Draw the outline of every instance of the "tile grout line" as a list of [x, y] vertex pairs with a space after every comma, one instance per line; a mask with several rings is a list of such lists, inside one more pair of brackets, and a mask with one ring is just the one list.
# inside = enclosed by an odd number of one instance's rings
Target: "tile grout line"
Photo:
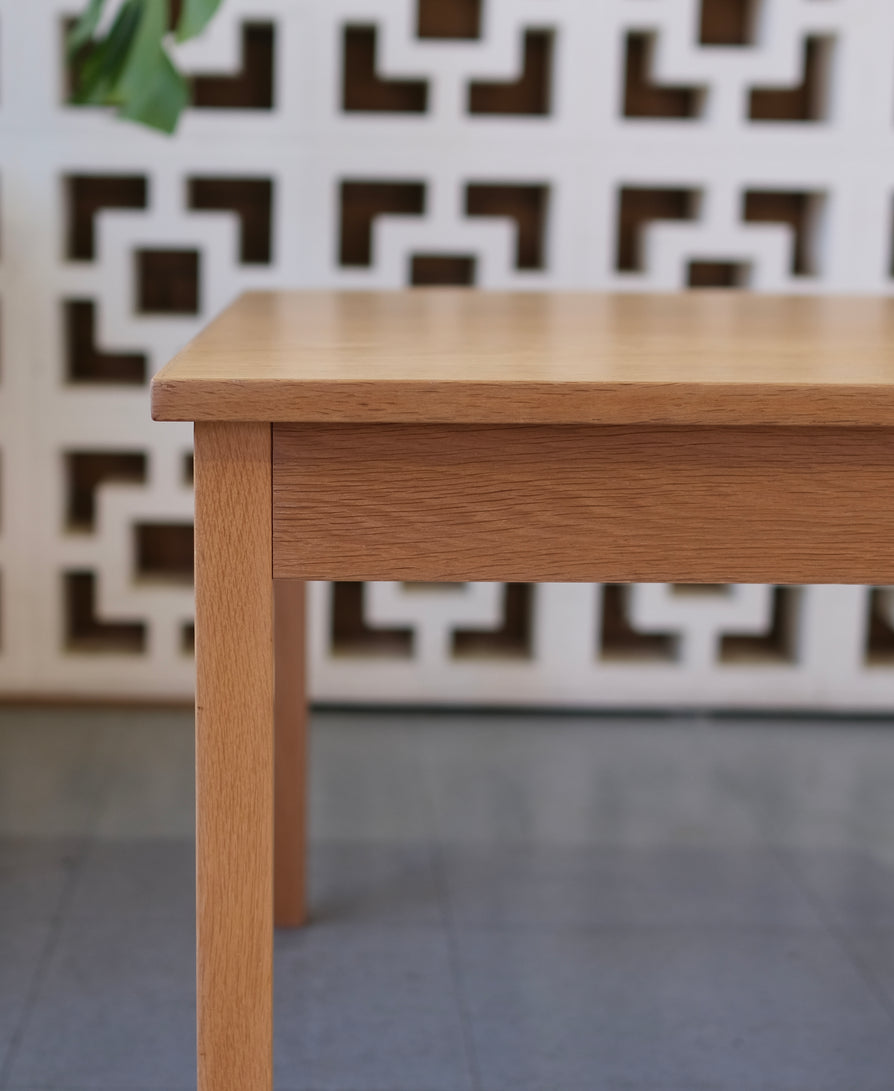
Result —
[[431, 768], [427, 758], [424, 738], [420, 744], [420, 763], [421, 779], [425, 786], [425, 799], [429, 822], [430, 835], [429, 839], [433, 876], [437, 892], [442, 924], [446, 934], [449, 969], [458, 1008], [468, 1076], [473, 1091], [482, 1091], [482, 1081], [479, 1062], [475, 1047], [471, 1016], [466, 999], [455, 933], [455, 927], [446, 880], [440, 830], [437, 820], [437, 810], [431, 782]]
[[456, 929], [449, 898], [443, 864], [443, 848], [438, 837], [432, 842], [432, 856], [434, 868], [434, 874], [442, 916], [442, 922], [445, 928], [451, 977], [459, 1010], [468, 1069], [468, 1073], [473, 1091], [482, 1091], [482, 1079], [472, 1031], [472, 1020], [466, 997], [456, 938]]
[[840, 928], [827, 917], [822, 901], [805, 881], [795, 867], [790, 868], [783, 862], [781, 850], [775, 849], [774, 854], [781, 868], [806, 897], [814, 909], [823, 928], [856, 971], [861, 979], [875, 998], [889, 1019], [894, 1023], [894, 1002], [885, 989], [867, 966], [863, 959], [855, 954], [845, 939]]
[[49, 921], [50, 929], [25, 994], [23, 1006], [10, 1039], [8, 1050], [0, 1070], [0, 1091], [7, 1091], [13, 1068], [26, 1030], [31, 1018], [42, 985], [51, 960], [56, 951], [68, 908], [71, 903], [76, 886], [82, 875], [85, 864], [95, 841], [92, 835], [84, 835], [76, 853], [75, 864], [65, 882]]

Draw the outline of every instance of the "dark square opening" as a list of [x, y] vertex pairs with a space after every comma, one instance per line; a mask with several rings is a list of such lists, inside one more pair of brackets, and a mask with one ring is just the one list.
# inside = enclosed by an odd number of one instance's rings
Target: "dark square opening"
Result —
[[197, 251], [184, 249], [156, 250], [142, 249], [136, 253], [137, 266], [138, 294], [137, 309], [142, 313], [184, 314], [195, 315], [199, 310], [199, 255]]

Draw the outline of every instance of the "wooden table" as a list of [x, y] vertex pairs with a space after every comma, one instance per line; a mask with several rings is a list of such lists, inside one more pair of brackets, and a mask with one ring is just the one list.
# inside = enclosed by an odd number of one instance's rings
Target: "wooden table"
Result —
[[155, 419], [195, 421], [198, 1078], [200, 1091], [269, 1091], [272, 1084], [272, 930], [275, 922], [295, 925], [304, 920], [304, 684], [299, 665], [305, 580], [808, 582], [894, 583], [894, 300], [760, 297], [710, 291], [682, 296], [499, 294], [438, 290], [397, 293], [268, 293], [243, 296], [155, 377], [151, 394]]

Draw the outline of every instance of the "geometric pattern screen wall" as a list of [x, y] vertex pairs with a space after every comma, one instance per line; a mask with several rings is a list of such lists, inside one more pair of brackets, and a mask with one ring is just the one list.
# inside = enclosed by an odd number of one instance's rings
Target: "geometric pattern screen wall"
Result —
[[[191, 429], [149, 422], [147, 378], [211, 316], [242, 290], [278, 286], [373, 288], [458, 284], [490, 289], [713, 290], [885, 293], [894, 289], [894, 9], [888, 0], [227, 0], [206, 35], [177, 52], [196, 97], [172, 140], [114, 120], [102, 109], [67, 106], [63, 35], [84, 0], [0, 0], [0, 692], [186, 699], [193, 687]], [[894, 594], [885, 588], [636, 585], [404, 585], [313, 584], [310, 590], [311, 688], [316, 700], [643, 707], [666, 705], [890, 709], [894, 701]]]

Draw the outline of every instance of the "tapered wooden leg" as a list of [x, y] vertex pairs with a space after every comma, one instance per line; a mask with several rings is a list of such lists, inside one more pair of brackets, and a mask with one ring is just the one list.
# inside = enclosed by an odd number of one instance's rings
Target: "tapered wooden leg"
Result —
[[205, 422], [195, 426], [196, 559], [196, 781], [198, 1091], [272, 1091], [273, 838], [274, 797], [273, 666], [273, 598], [271, 528], [271, 433], [266, 424]]
[[274, 923], [280, 927], [298, 927], [306, 921], [307, 743], [307, 713], [305, 657], [305, 583], [297, 580], [277, 580], [274, 585], [275, 651], [275, 811], [274, 864]]

